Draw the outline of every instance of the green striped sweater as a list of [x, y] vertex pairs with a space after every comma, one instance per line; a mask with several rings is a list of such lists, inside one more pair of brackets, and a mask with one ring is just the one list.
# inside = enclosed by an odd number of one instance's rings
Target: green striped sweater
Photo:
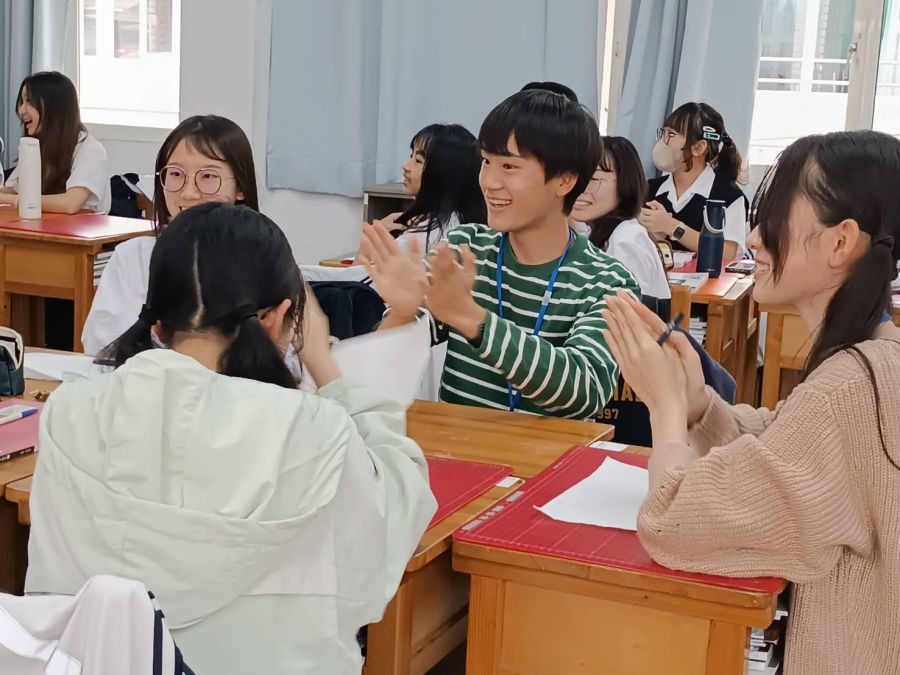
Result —
[[453, 329], [447, 331], [448, 349], [441, 385], [441, 400], [449, 402], [508, 410], [507, 380], [523, 395], [517, 410], [529, 413], [579, 419], [593, 419], [612, 396], [618, 377], [618, 368], [600, 331], [606, 326], [600, 312], [605, 306], [605, 295], [625, 288], [640, 298], [639, 286], [625, 267], [580, 236], [576, 238], [562, 265], [539, 336], [531, 336], [547, 283], [557, 261], [531, 266], [519, 264], [508, 244], [504, 256], [503, 295], [503, 320], [497, 315], [496, 272], [500, 234], [485, 225], [467, 224], [453, 229], [447, 236], [452, 249], [467, 244], [478, 260], [477, 275], [473, 293], [476, 302], [488, 310], [481, 344], [475, 347]]

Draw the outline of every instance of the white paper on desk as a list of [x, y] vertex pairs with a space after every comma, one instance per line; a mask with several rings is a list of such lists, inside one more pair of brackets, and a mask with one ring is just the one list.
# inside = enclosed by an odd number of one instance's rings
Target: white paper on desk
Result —
[[677, 269], [682, 267], [691, 262], [696, 255], [696, 253], [691, 251], [673, 251], [673, 255], [674, 267]]
[[29, 379], [53, 381], [61, 381], [89, 377], [105, 372], [109, 372], [110, 368], [93, 363], [93, 357], [75, 354], [62, 354], [35, 352], [26, 352], [24, 363], [24, 377]]
[[636, 531], [638, 515], [641, 505], [649, 490], [649, 475], [646, 469], [623, 463], [607, 457], [599, 468], [589, 476], [541, 507], [535, 507], [549, 517], [559, 521]]
[[333, 356], [343, 375], [351, 380], [360, 382], [408, 407], [415, 399], [430, 355], [431, 338], [428, 321], [423, 319], [401, 327], [383, 330], [338, 342], [332, 349]]

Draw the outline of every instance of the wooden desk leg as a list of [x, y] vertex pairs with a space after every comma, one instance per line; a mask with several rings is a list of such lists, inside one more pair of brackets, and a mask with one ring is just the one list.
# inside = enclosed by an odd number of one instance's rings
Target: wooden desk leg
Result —
[[6, 292], [6, 271], [5, 267], [6, 253], [6, 246], [0, 246], [0, 326], [11, 327], [11, 295]]
[[781, 375], [781, 356], [784, 321], [784, 313], [768, 313], [762, 382], [761, 405], [773, 411], [780, 399]]
[[714, 301], [709, 303], [707, 315], [707, 332], [705, 349], [714, 360], [724, 366], [722, 363], [726, 332], [725, 329], [725, 312], [722, 304]]
[[76, 257], [74, 300], [74, 328], [73, 343], [75, 352], [83, 352], [84, 348], [81, 340], [81, 336], [94, 296], [93, 273], [93, 254], [81, 254]]
[[371, 624], [368, 629], [367, 652], [365, 671], [366, 675], [406, 675], [410, 674], [411, 658], [413, 599], [413, 584], [407, 581], [402, 583], [397, 593], [386, 609], [384, 617], [378, 624]]
[[27, 550], [28, 528], [21, 526], [18, 522], [18, 510], [15, 504], [5, 500], [0, 489], [0, 541], [6, 542], [4, 546], [0, 547], [0, 590], [15, 594], [21, 594], [23, 590], [25, 573], [27, 565]]
[[745, 651], [749, 642], [749, 629], [738, 625], [716, 622], [712, 622], [710, 626], [709, 644], [707, 654], [707, 661], [706, 674], [711, 675], [744, 675], [746, 666]]
[[475, 576], [471, 576], [471, 582], [469, 613], [469, 624], [466, 663], [466, 675], [495, 675], [501, 654], [504, 605], [504, 582], [497, 579]]

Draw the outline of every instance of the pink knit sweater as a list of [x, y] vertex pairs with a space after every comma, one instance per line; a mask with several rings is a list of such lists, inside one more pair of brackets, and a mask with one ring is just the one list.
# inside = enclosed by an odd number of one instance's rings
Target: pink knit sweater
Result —
[[[863, 366], [850, 353], [841, 353], [826, 362], [774, 412], [743, 406], [730, 406], [714, 395], [704, 418], [690, 431], [690, 442], [703, 456], [688, 469], [669, 470], [662, 483], [645, 501], [639, 519], [639, 538], [654, 560], [671, 568], [739, 577], [776, 576], [795, 582], [788, 629], [785, 675], [900, 675], [900, 473], [883, 454], [876, 423], [874, 391]], [[859, 348], [870, 359], [877, 378], [885, 443], [892, 458], [900, 465], [900, 343], [882, 340], [863, 343]]]

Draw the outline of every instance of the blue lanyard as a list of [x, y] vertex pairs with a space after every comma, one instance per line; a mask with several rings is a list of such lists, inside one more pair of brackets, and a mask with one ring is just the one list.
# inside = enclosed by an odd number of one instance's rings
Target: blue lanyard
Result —
[[[568, 243], [563, 253], [557, 261], [554, 269], [549, 279], [542, 299], [542, 303], [532, 331], [532, 336], [537, 336], [540, 331], [548, 308], [561, 266], [575, 239], [575, 233], [570, 229]], [[498, 306], [498, 316], [503, 319], [503, 311], [502, 290], [505, 250], [507, 243], [507, 235], [503, 233], [499, 246], [496, 271], [496, 291]], [[511, 412], [517, 408], [522, 398], [522, 394], [513, 390], [511, 384], [507, 382], [509, 408]]]

